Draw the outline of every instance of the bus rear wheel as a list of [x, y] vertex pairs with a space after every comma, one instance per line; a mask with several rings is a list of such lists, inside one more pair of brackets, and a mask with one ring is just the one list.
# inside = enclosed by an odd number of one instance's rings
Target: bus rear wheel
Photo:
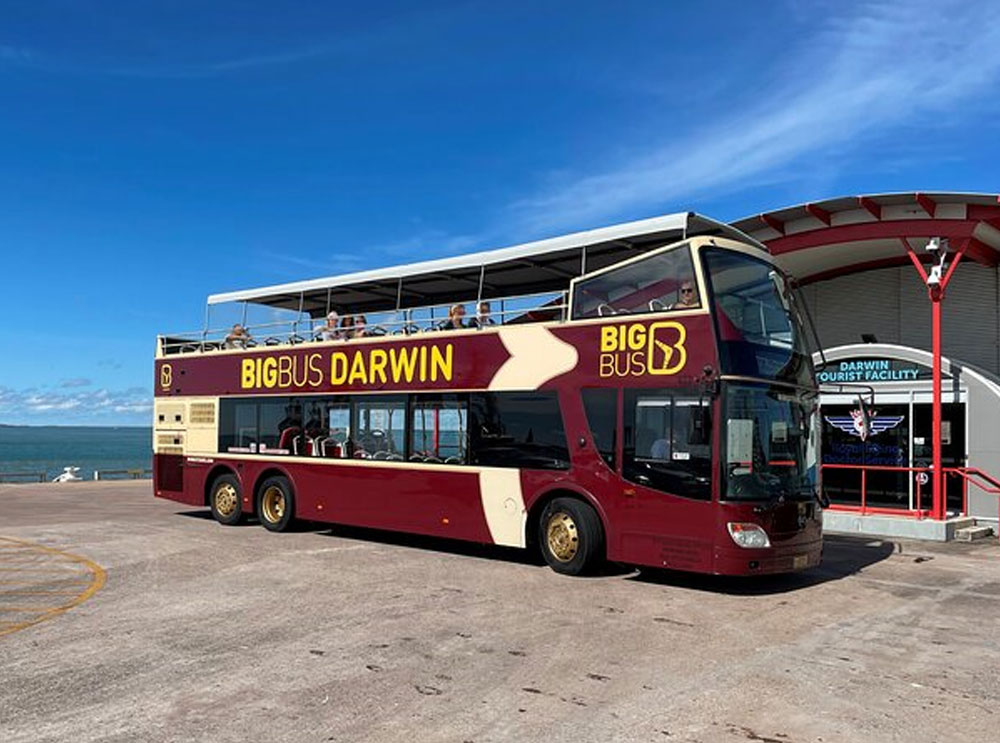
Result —
[[210, 491], [209, 503], [212, 515], [221, 525], [236, 525], [243, 521], [244, 517], [242, 506], [242, 494], [240, 484], [237, 478], [233, 475], [226, 474], [218, 477], [213, 481]]
[[266, 478], [260, 486], [257, 507], [257, 511], [260, 522], [268, 531], [279, 532], [290, 530], [294, 515], [294, 495], [290, 484], [287, 478], [280, 476]]
[[590, 505], [574, 498], [556, 498], [546, 505], [541, 515], [538, 534], [541, 552], [546, 562], [554, 571], [569, 575], [581, 575], [592, 571], [601, 559], [604, 545], [603, 531], [598, 515]]

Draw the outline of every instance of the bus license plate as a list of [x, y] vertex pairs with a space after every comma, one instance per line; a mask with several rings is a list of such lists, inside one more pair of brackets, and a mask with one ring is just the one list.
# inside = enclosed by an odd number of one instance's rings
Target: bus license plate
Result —
[[799, 569], [807, 567], [808, 563], [808, 555], [799, 555], [793, 557], [793, 569]]

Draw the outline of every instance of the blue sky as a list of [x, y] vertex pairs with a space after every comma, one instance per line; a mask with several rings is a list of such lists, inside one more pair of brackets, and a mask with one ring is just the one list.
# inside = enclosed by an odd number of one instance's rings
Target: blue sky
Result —
[[155, 334], [200, 327], [209, 293], [444, 256], [686, 209], [724, 219], [833, 195], [901, 190], [998, 191], [1000, 55], [1000, 4], [983, 2], [881, 2], [667, 3], [663, 2], [397, 3], [121, 2], [36, 0], [0, 4], [0, 276], [0, 423], [148, 423]]

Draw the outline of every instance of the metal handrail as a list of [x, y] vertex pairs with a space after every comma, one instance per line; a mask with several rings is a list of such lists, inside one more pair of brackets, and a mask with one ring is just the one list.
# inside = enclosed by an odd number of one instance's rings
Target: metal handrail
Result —
[[929, 467], [895, 466], [887, 465], [862, 465], [835, 463], [821, 463], [821, 469], [859, 470], [861, 474], [861, 503], [858, 507], [841, 504], [834, 504], [830, 507], [834, 510], [858, 511], [863, 515], [871, 514], [884, 515], [901, 515], [923, 519], [931, 514], [929, 510], [921, 508], [922, 484], [918, 478], [916, 481], [916, 500], [914, 509], [907, 508], [903, 509], [872, 506], [867, 505], [867, 472], [872, 471], [911, 472], [917, 473], [922, 472], [929, 473], [933, 469]]
[[[912, 467], [906, 466], [872, 465], [860, 465], [836, 463], [824, 463], [820, 467], [828, 469], [859, 470], [861, 474], [861, 503], [858, 507], [842, 504], [835, 504], [831, 506], [834, 510], [857, 511], [863, 514], [900, 515], [922, 519], [930, 515], [932, 511], [921, 508], [921, 480], [916, 478], [916, 500], [914, 509], [902, 509], [879, 507], [872, 507], [867, 504], [867, 471], [885, 471], [926, 473], [930, 476], [933, 471], [933, 466]], [[962, 516], [969, 516], [968, 497], [968, 487], [970, 483], [986, 493], [1000, 496], [1000, 480], [978, 468], [964, 467], [942, 467], [942, 473], [946, 476], [957, 476], [963, 479], [962, 504]], [[1000, 499], [998, 499], [998, 524], [1000, 524]]]
[[[993, 495], [1000, 495], [1000, 480], [977, 468], [963, 467], [959, 468], [942, 468], [943, 473], [962, 477], [963, 483], [963, 512], [968, 516], [968, 486], [970, 482], [985, 493]], [[1000, 499], [998, 499], [998, 537], [1000, 537]], [[983, 484], [980, 480], [985, 481], [989, 486]]]
[[[408, 335], [440, 331], [447, 320], [446, 309], [452, 305], [431, 305], [403, 310], [369, 313], [374, 316], [386, 315], [391, 316], [366, 325], [366, 337]], [[240, 348], [271, 346], [296, 345], [320, 340], [318, 328], [325, 324], [325, 318], [298, 318], [293, 320], [248, 324], [244, 325], [251, 337]], [[537, 294], [521, 295], [487, 300], [494, 304], [499, 303], [500, 309], [490, 315], [497, 325], [510, 324], [511, 320], [528, 317], [535, 312], [557, 313], [561, 321], [566, 319], [569, 307], [566, 292], [546, 292]], [[204, 352], [222, 349], [231, 327], [182, 332], [160, 337], [160, 348], [164, 354]], [[503, 303], [511, 301], [521, 302], [544, 296], [548, 301], [526, 307], [506, 308]], [[355, 329], [348, 327], [337, 332], [352, 333]], [[429, 314], [429, 317], [414, 317], [415, 314]], [[179, 339], [169, 343], [164, 342], [165, 338]], [[441, 313], [435, 318], [435, 312]], [[562, 300], [554, 303], [553, 299]]]
[[46, 482], [49, 475], [45, 472], [0, 472], [0, 483], [12, 483], [31, 482], [36, 481], [40, 483]]
[[[95, 470], [93, 476], [94, 481], [112, 479], [146, 479], [152, 477], [152, 470], [147, 468], [134, 468], [130, 469]], [[122, 476], [120, 477], [108, 477], [109, 475], [114, 476]]]

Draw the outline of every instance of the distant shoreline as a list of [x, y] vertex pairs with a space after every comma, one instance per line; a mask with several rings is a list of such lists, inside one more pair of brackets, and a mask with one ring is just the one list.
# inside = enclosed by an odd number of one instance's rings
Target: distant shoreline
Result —
[[81, 428], [97, 428], [120, 429], [151, 429], [152, 425], [123, 424], [119, 425], [111, 424], [14, 424], [0, 423], [0, 428]]

